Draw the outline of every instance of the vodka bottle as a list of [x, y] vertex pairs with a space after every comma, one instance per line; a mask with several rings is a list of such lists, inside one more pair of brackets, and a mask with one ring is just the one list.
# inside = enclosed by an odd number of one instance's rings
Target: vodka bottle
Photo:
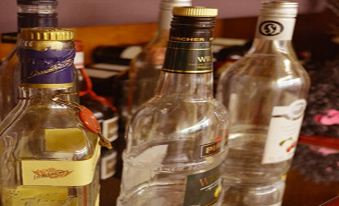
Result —
[[[57, 0], [17, 0], [18, 6], [18, 12], [17, 16], [18, 20], [18, 30], [23, 28], [44, 27], [57, 27], [57, 15], [56, 10], [57, 4]], [[16, 53], [17, 49], [16, 46], [5, 59], [0, 66], [0, 91], [2, 98], [0, 102], [2, 110], [0, 112], [0, 120], [4, 118], [18, 102], [18, 88], [20, 84], [20, 67], [18, 58]], [[20, 42], [20, 36], [17, 37], [17, 44], [21, 43]]]
[[34, 29], [23, 29], [20, 34], [21, 40], [18, 45], [18, 54], [21, 64], [22, 72], [20, 89], [22, 94], [17, 105], [6, 117], [0, 125], [0, 149], [1, 167], [0, 172], [1, 182], [1, 206], [24, 206], [28, 205], [41, 206], [64, 206], [68, 205], [89, 206], [99, 206], [99, 175], [97, 165], [100, 154], [98, 135], [89, 129], [96, 125], [87, 124], [86, 113], [82, 113], [83, 107], [72, 101], [74, 95], [74, 68], [73, 63], [75, 52], [73, 40], [74, 32], [63, 29], [51, 29], [38, 28]]
[[126, 133], [127, 147], [123, 155], [124, 164], [123, 169], [121, 192], [117, 202], [119, 206], [157, 206], [161, 205], [165, 206], [212, 205], [220, 205], [222, 190], [220, 175], [220, 166], [226, 155], [227, 114], [225, 108], [213, 98], [213, 81], [211, 44], [217, 10], [213, 9], [197, 7], [178, 7], [173, 10], [174, 17], [172, 21], [169, 40], [167, 48], [165, 62], [161, 72], [155, 96], [145, 103], [133, 116]]
[[252, 46], [248, 53], [223, 73], [218, 84], [217, 99], [222, 102], [230, 112], [229, 153], [224, 165], [224, 177], [236, 183], [252, 183], [269, 182], [273, 179], [282, 175], [288, 171], [296, 146], [306, 104], [306, 98], [310, 83], [308, 75], [297, 59], [291, 43], [297, 11], [297, 3], [286, 1], [271, 1], [262, 4], [261, 13], [257, 23], [256, 37]]
[[126, 118], [135, 112], [136, 109], [148, 100], [154, 95], [157, 81], [158, 81], [163, 63], [164, 63], [166, 48], [169, 36], [170, 24], [172, 17], [173, 17], [172, 12], [173, 8], [176, 7], [191, 6], [191, 0], [162, 0], [160, 6], [160, 10], [158, 26], [157, 32], [156, 32], [154, 37], [132, 61], [130, 66], [129, 77], [127, 100], [123, 113]]

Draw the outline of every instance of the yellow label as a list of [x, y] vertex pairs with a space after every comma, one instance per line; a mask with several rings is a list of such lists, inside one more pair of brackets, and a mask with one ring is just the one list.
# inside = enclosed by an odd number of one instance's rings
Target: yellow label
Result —
[[99, 144], [97, 144], [93, 155], [90, 159], [78, 161], [66, 161], [44, 160], [21, 160], [23, 185], [37, 185], [60, 186], [82, 186], [90, 184], [92, 182], [94, 175], [97, 161], [100, 156], [100, 148]]
[[60, 187], [38, 186], [18, 186], [18, 188], [12, 189], [7, 188], [3, 190], [3, 200], [4, 205], [9, 206], [25, 206], [29, 205], [40, 206], [59, 206], [64, 205], [73, 206], [77, 206], [77, 199], [73, 197], [68, 197], [68, 187]]

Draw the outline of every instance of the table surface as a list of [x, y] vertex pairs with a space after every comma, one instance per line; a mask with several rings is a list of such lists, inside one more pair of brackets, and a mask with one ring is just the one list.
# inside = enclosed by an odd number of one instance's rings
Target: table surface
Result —
[[[286, 188], [283, 201], [283, 206], [318, 206], [323, 203], [332, 198], [339, 195], [339, 182], [325, 183], [317, 183], [310, 179], [302, 175], [296, 170], [291, 169], [288, 174], [286, 181]], [[114, 177], [101, 183], [101, 206], [112, 206], [116, 205], [116, 198], [118, 197], [120, 188], [120, 178]]]

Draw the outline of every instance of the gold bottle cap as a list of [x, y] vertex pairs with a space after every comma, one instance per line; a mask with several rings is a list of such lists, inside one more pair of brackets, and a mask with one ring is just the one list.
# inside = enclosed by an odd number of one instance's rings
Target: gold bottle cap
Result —
[[292, 18], [296, 17], [298, 10], [298, 3], [294, 1], [278, 0], [270, 0], [268, 1], [263, 1], [261, 11], [261, 15], [265, 16], [280, 17], [287, 17]]
[[216, 17], [218, 14], [218, 9], [201, 7], [175, 7], [173, 10], [173, 15], [179, 16], [196, 17]]
[[57, 28], [26, 28], [21, 30], [20, 35], [21, 38], [26, 41], [66, 41], [73, 40], [74, 38], [74, 33], [73, 31], [69, 29]]

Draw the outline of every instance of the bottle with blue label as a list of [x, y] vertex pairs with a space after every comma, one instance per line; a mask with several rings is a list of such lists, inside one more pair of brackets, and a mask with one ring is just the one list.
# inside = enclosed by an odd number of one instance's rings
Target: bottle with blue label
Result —
[[18, 46], [18, 52], [21, 68], [21, 76], [20, 95], [18, 104], [1, 123], [0, 128], [1, 166], [0, 170], [1, 184], [1, 206], [24, 206], [28, 205], [41, 206], [59, 206], [63, 205], [78, 206], [99, 206], [99, 169], [97, 165], [100, 155], [99, 135], [92, 131], [93, 123], [88, 116], [88, 110], [84, 112], [84, 108], [77, 103], [73, 101], [78, 94], [74, 90], [74, 60], [75, 52], [73, 38], [74, 32], [64, 29], [40, 28], [33, 29], [23, 29], [20, 34], [21, 40]]
[[223, 73], [218, 84], [217, 99], [227, 107], [230, 113], [229, 148], [229, 153], [223, 167], [224, 172], [223, 177], [229, 181], [239, 184], [260, 184], [270, 182], [286, 174], [289, 168], [297, 143], [306, 104], [306, 99], [310, 84], [309, 76], [297, 59], [291, 42], [297, 13], [297, 2], [273, 0], [271, 1], [263, 2], [260, 15], [257, 23], [255, 39], [252, 46], [246, 55], [234, 64]]

